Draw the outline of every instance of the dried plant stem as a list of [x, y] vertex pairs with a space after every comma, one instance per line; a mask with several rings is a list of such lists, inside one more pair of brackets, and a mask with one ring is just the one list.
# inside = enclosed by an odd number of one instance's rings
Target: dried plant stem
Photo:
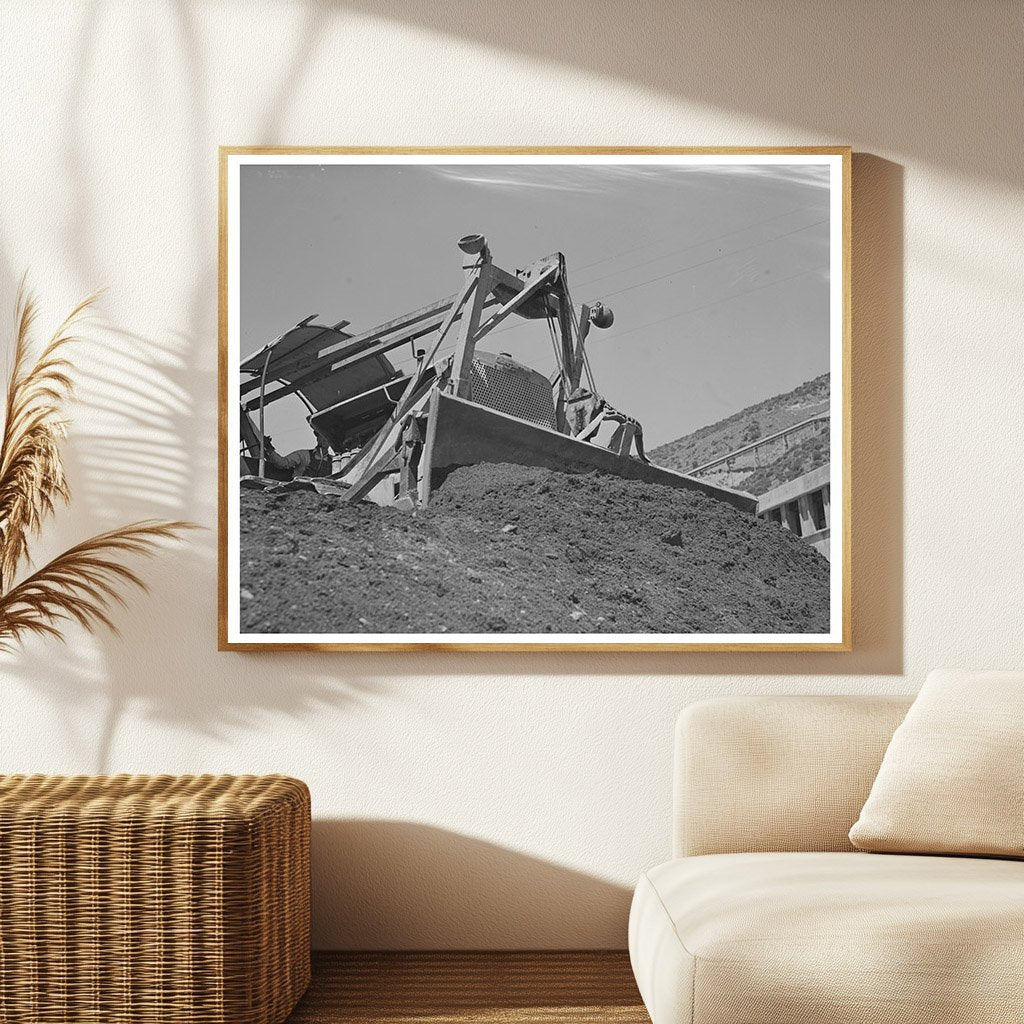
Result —
[[77, 544], [12, 586], [19, 567], [29, 561], [29, 542], [55, 512], [56, 505], [69, 503], [70, 494], [60, 449], [66, 435], [65, 406], [73, 396], [73, 366], [62, 350], [76, 339], [74, 330], [95, 300], [95, 294], [77, 305], [33, 359], [31, 336], [38, 309], [34, 299], [25, 291], [24, 280], [19, 291], [12, 364], [4, 408], [5, 417], [0, 445], [0, 650], [9, 649], [31, 634], [63, 639], [61, 624], [73, 620], [92, 632], [99, 624], [117, 632], [109, 613], [114, 604], [126, 604], [118, 589], [124, 583], [146, 589], [138, 575], [122, 562], [125, 556], [154, 554], [159, 543], [196, 526], [182, 521], [145, 521], [111, 530]]

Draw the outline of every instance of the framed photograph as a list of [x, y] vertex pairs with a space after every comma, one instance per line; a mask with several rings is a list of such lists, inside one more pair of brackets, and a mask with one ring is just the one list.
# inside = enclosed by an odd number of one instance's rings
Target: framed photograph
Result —
[[753, 149], [222, 149], [220, 172], [220, 649], [311, 649], [850, 650], [850, 150], [831, 148]]

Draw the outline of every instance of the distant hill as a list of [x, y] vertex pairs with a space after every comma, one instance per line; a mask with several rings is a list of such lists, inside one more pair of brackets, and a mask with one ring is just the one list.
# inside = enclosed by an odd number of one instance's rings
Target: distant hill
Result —
[[[731, 416], [653, 449], [649, 454], [652, 462], [670, 469], [685, 472], [764, 437], [771, 435], [812, 417], [828, 412], [830, 396], [830, 377], [824, 374], [786, 393], [772, 397], [742, 410]], [[829, 457], [829, 436], [827, 431], [794, 446], [772, 465], [762, 467], [734, 486], [758, 494], [827, 462]]]
[[768, 465], [761, 467], [735, 485], [738, 489], [760, 496], [780, 484], [793, 480], [802, 475], [829, 462], [830, 456], [830, 432], [827, 428], [823, 433], [816, 435], [796, 444], [780, 458]]

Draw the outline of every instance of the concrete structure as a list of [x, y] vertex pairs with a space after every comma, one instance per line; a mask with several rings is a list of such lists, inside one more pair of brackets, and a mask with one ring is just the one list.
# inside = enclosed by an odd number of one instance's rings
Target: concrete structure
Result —
[[779, 523], [818, 549], [821, 553], [830, 559], [830, 464], [825, 464], [793, 480], [778, 486], [759, 497], [757, 511], [758, 517]]
[[824, 433], [829, 427], [830, 418], [828, 413], [821, 413], [775, 433], [759, 439], [690, 470], [689, 475], [727, 486], [734, 486], [762, 466], [769, 465], [785, 455], [794, 446], [811, 437]]

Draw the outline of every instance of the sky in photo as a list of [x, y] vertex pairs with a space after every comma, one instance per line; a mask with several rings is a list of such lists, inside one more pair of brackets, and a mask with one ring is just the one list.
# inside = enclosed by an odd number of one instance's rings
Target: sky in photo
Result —
[[[829, 371], [829, 192], [827, 167], [803, 165], [445, 165], [441, 155], [434, 166], [244, 165], [241, 169], [241, 355], [245, 357], [314, 312], [322, 324], [348, 319], [355, 334], [457, 291], [463, 280], [457, 238], [474, 232], [486, 235], [494, 262], [510, 272], [557, 250], [565, 254], [570, 291], [576, 304], [601, 300], [614, 310], [615, 323], [609, 330], [592, 329], [586, 343], [598, 389], [614, 406], [642, 421], [648, 450]], [[512, 317], [479, 344], [480, 350], [505, 352], [547, 374], [555, 367], [545, 323]], [[315, 444], [301, 404], [293, 397], [268, 407], [268, 431], [282, 452]], [[398, 366], [411, 358], [408, 344], [390, 356]]]

